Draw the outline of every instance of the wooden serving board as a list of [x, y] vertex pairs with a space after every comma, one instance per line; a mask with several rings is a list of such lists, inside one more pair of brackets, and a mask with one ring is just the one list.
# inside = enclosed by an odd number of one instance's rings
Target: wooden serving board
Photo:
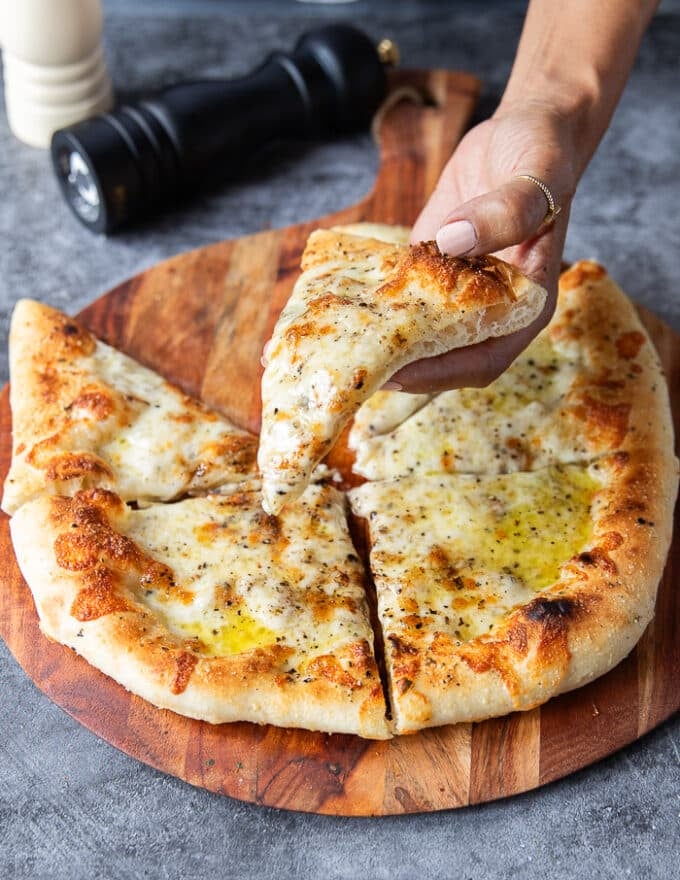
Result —
[[[481, 723], [443, 727], [385, 742], [371, 742], [347, 735], [329, 735], [243, 723], [213, 726], [155, 708], [129, 693], [67, 649], [45, 639], [40, 633], [32, 598], [15, 564], [6, 515], [0, 517], [0, 632], [24, 670], [48, 697], [97, 735], [140, 761], [214, 792], [265, 805], [337, 815], [379, 815], [441, 810], [513, 795], [564, 776], [630, 743], [680, 708], [680, 536], [678, 530], [660, 589], [656, 617], [632, 654], [606, 677], [535, 710]], [[175, 257], [126, 282], [87, 308], [81, 317], [94, 332], [255, 432], [259, 426], [260, 353], [293, 283], [306, 236], [317, 225], [364, 220], [411, 224], [464, 128], [476, 100], [477, 82], [469, 75], [436, 71], [403, 73], [394, 82], [416, 87], [429, 103], [398, 103], [384, 116], [380, 131], [381, 168], [373, 191], [357, 205], [317, 221], [220, 243]], [[640, 313], [658, 348], [672, 388], [676, 435], [680, 435], [680, 338], [647, 311]], [[0, 477], [4, 480], [12, 451], [7, 387], [0, 396]]]

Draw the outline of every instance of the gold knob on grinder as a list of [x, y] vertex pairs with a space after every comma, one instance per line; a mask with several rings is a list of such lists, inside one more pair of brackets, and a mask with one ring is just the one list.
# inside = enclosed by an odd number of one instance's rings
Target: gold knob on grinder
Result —
[[388, 38], [384, 38], [377, 44], [377, 52], [381, 63], [387, 66], [397, 66], [400, 61], [400, 53], [398, 45], [395, 42]]

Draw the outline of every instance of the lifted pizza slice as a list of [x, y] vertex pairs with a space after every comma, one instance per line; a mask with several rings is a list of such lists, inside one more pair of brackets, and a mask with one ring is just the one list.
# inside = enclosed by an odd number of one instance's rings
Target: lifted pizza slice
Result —
[[318, 230], [311, 235], [301, 261], [303, 271], [277, 323], [267, 350], [267, 360], [262, 381], [263, 416], [258, 461], [263, 480], [263, 506], [274, 514], [303, 490], [315, 465], [322, 460], [360, 404], [383, 385], [395, 371], [411, 361], [512, 332], [531, 323], [543, 309], [547, 293], [508, 264], [493, 257], [453, 258], [441, 254], [433, 241], [409, 247], [331, 230]]
[[627, 297], [599, 264], [584, 260], [562, 275], [557, 310], [550, 324], [497, 380], [484, 389], [468, 388], [441, 393], [422, 403], [419, 395], [389, 395], [407, 398], [401, 406], [405, 416], [389, 430], [376, 430], [375, 425], [392, 424], [394, 405], [385, 392], [368, 401], [350, 433], [350, 445], [355, 451], [355, 471], [368, 479], [389, 479], [414, 473], [462, 472], [475, 473], [501, 473], [542, 468], [551, 464], [586, 461], [628, 446], [646, 444], [672, 446], [672, 429], [667, 389], [656, 351]]
[[133, 510], [112, 492], [95, 487], [69, 496], [42, 496], [21, 506], [10, 522], [19, 566], [34, 596], [42, 630], [50, 638], [67, 645], [107, 675], [156, 706], [213, 723], [247, 721], [385, 739], [390, 735], [385, 717], [385, 702], [373, 651], [373, 636], [365, 599], [364, 572], [347, 531], [345, 497], [331, 487], [313, 485], [277, 519], [263, 513], [258, 492], [211, 495]]
[[657, 588], [670, 542], [678, 475], [673, 457], [655, 451], [639, 457], [620, 452], [587, 466], [572, 465], [504, 475], [419, 475], [386, 482], [367, 483], [349, 493], [354, 513], [365, 519], [370, 541], [370, 564], [376, 587], [395, 733], [407, 733], [429, 726], [480, 720], [539, 705], [552, 696], [577, 687], [608, 671], [630, 652], [652, 616]]
[[94, 485], [112, 489], [124, 499], [141, 503], [172, 499], [188, 493], [205, 491], [224, 483], [239, 483], [256, 475], [256, 438], [235, 426], [131, 358], [99, 340], [75, 320], [50, 307], [31, 300], [21, 300], [14, 310], [10, 335], [10, 398], [13, 426], [12, 466], [5, 484], [2, 508], [11, 515], [25, 502], [42, 493], [69, 494]]

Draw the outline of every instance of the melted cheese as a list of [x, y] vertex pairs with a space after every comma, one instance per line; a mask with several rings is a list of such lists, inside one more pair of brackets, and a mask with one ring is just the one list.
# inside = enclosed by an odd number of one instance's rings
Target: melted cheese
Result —
[[349, 448], [354, 449], [359, 448], [366, 438], [386, 434], [398, 427], [407, 419], [426, 405], [435, 396], [431, 394], [412, 394], [401, 392], [379, 390], [363, 403], [355, 416], [349, 438]]
[[368, 520], [371, 540], [371, 564], [377, 587], [380, 618], [385, 632], [417, 639], [435, 631], [448, 632], [461, 642], [490, 630], [514, 607], [530, 600], [535, 594], [558, 580], [562, 565], [587, 547], [591, 536], [590, 508], [599, 485], [596, 470], [573, 466], [498, 476], [449, 475], [409, 477], [390, 482], [366, 484], [350, 493], [354, 512]]
[[113, 466], [118, 494], [125, 498], [141, 501], [175, 497], [187, 491], [209, 488], [227, 480], [239, 481], [253, 474], [254, 450], [250, 436], [187, 397], [156, 374], [102, 343], [98, 343], [91, 365], [92, 371], [106, 387], [111, 388], [119, 405], [115, 422], [102, 436], [98, 454]]
[[[463, 472], [474, 473], [500, 473], [539, 468], [555, 463], [582, 461], [589, 453], [587, 442], [576, 429], [565, 407], [567, 397], [583, 365], [580, 361], [563, 351], [552, 341], [548, 332], [543, 332], [506, 372], [485, 389], [466, 388], [440, 393], [418, 408], [418, 396], [413, 394], [416, 411], [382, 436], [370, 429], [371, 421], [365, 415], [352, 431], [352, 445], [356, 452], [355, 471], [370, 479], [389, 479], [414, 473]], [[378, 409], [379, 400], [372, 406]]]
[[341, 494], [330, 487], [313, 485], [277, 519], [263, 513], [258, 492], [221, 497], [215, 495], [128, 511], [125, 533], [149, 555], [171, 568], [174, 582], [151, 588], [145, 582], [133, 586], [140, 601], [149, 607], [174, 634], [195, 639], [197, 650], [209, 656], [234, 654], [277, 645], [290, 651], [289, 664], [300, 672], [312, 658], [330, 653], [342, 654], [343, 648], [361, 639], [373, 644], [365, 601], [362, 569], [349, 537]]

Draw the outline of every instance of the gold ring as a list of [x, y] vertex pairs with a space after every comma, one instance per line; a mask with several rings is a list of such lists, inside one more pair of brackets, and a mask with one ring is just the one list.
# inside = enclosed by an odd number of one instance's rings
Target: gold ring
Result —
[[548, 186], [539, 179], [532, 175], [528, 174], [520, 174], [515, 176], [517, 178], [525, 179], [533, 183], [541, 190], [547, 201], [548, 205], [548, 209], [546, 214], [542, 221], [542, 225], [547, 226], [551, 225], [561, 210], [561, 206], [557, 205], [553, 196]]

